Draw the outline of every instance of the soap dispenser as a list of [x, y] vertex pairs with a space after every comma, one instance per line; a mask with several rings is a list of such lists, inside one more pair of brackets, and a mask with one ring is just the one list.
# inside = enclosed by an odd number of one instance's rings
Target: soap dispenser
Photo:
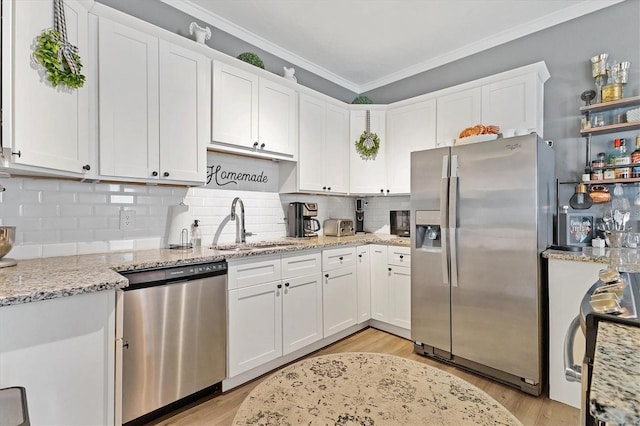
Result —
[[199, 224], [200, 220], [195, 219], [192, 225], [191, 238], [192, 247], [200, 247], [201, 245], [201, 232], [199, 226]]

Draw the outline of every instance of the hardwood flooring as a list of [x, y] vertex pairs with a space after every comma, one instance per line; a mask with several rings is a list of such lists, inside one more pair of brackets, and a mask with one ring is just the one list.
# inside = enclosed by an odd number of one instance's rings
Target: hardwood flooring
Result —
[[[424, 357], [413, 352], [413, 342], [372, 328], [368, 328], [309, 355], [311, 357], [324, 354], [347, 352], [373, 352], [390, 354], [407, 358], [439, 368], [461, 378], [485, 391], [517, 417], [524, 425], [551, 426], [579, 425], [579, 410], [561, 403], [550, 400], [546, 396], [534, 397], [502, 384], [446, 364]], [[265, 378], [268, 374], [210, 399], [199, 401], [181, 411], [160, 419], [152, 424], [159, 426], [213, 425], [230, 425], [238, 408], [251, 390]]]

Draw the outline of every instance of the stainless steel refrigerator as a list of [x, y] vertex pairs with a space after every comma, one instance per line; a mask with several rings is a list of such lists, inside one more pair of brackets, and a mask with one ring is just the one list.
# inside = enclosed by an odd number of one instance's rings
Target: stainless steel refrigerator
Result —
[[555, 208], [554, 151], [535, 134], [411, 153], [411, 287], [411, 334], [416, 352], [456, 364], [517, 387], [526, 392], [539, 395], [542, 389], [544, 356], [545, 287], [546, 277], [541, 268], [540, 254], [551, 244]]

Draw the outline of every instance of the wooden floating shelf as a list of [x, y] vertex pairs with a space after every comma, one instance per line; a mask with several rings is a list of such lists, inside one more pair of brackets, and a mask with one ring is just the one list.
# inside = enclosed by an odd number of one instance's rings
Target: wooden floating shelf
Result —
[[609, 111], [613, 109], [618, 108], [632, 107], [637, 105], [640, 106], [640, 96], [633, 97], [625, 98], [619, 100], [589, 105], [583, 106], [580, 108], [580, 112], [584, 113], [588, 112], [592, 113], [605, 111]]

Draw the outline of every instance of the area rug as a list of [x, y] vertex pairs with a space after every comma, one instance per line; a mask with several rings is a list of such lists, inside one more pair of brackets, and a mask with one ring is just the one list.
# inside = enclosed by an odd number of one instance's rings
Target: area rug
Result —
[[438, 369], [415, 361], [391, 355], [371, 353], [341, 353], [310, 358], [288, 366], [270, 376], [254, 388], [241, 405], [234, 419], [234, 425], [474, 425], [522, 425], [519, 421], [506, 409], [484, 392], [463, 380]]

